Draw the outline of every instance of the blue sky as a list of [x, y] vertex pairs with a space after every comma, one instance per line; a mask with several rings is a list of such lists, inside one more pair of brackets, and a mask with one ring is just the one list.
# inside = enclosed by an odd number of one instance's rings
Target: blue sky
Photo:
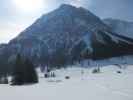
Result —
[[[72, 4], [77, 6], [81, 6], [86, 8], [101, 18], [115, 18], [124, 20], [133, 21], [133, 12], [132, 14], [133, 6], [133, 0], [41, 0], [43, 1], [41, 5], [37, 3], [35, 3], [39, 5], [32, 5], [35, 6], [41, 6], [41, 7], [34, 9], [31, 7], [31, 12], [27, 10], [30, 9], [25, 7], [24, 8], [24, 3], [21, 8], [20, 8], [18, 4], [14, 3], [17, 1], [15, 0], [0, 0], [0, 43], [6, 43], [10, 40], [16, 36], [23, 30], [31, 24], [38, 18], [43, 14], [47, 13], [47, 12], [51, 11], [56, 8], [63, 3], [67, 3]], [[27, 0], [26, 2], [30, 1], [29, 2], [29, 7], [33, 4], [34, 1], [36, 2], [37, 0]], [[19, 0], [16, 2], [21, 1], [25, 1], [23, 0]], [[33, 12], [32, 10], [33, 9]]]

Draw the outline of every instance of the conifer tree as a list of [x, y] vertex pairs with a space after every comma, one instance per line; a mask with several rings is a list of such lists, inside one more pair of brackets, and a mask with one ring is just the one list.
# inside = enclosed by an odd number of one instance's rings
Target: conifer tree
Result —
[[24, 84], [24, 76], [23, 78], [24, 74], [24, 67], [23, 69], [24, 63], [21, 58], [20, 54], [18, 54], [16, 58], [15, 64], [13, 69], [12, 78], [12, 85], [20, 85]]
[[37, 83], [38, 81], [38, 77], [36, 72], [35, 67], [30, 60], [26, 59], [25, 62], [25, 82], [28, 83]]
[[34, 65], [33, 66], [32, 62], [30, 62], [27, 58], [26, 60], [22, 59], [22, 58], [19, 53], [16, 58], [16, 59], [13, 72], [12, 77], [12, 85], [19, 85], [30, 84], [37, 83], [38, 82], [38, 78]]

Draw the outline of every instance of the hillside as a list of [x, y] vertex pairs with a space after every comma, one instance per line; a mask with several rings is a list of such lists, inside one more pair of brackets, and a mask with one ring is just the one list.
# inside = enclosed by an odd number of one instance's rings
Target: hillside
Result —
[[4, 49], [1, 49], [0, 58], [1, 58], [5, 57], [6, 61], [10, 63], [14, 61], [16, 54], [19, 53], [24, 57], [29, 58], [34, 64], [39, 65], [47, 65], [55, 67], [56, 66], [60, 66], [74, 63], [75, 62], [85, 59], [103, 59], [112, 57], [116, 56], [131, 55], [133, 54], [133, 39], [116, 33], [98, 17], [89, 11], [81, 7], [75, 7], [71, 5], [64, 4], [60, 6], [60, 7], [49, 13], [44, 15], [38, 19], [30, 26], [23, 31], [15, 38], [8, 43]]
[[114, 19], [108, 18], [103, 20], [105, 24], [107, 24], [112, 30], [113, 31], [121, 35], [128, 37], [133, 38], [133, 22], [123, 21], [124, 20]]

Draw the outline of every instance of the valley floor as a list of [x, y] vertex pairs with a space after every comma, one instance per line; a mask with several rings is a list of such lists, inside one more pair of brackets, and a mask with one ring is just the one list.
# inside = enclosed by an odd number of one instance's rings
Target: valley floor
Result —
[[[40, 81], [39, 84], [26, 86], [14, 86], [4, 85], [0, 85], [0, 100], [133, 100], [133, 66], [127, 66], [127, 68], [123, 69], [119, 69], [119, 68], [113, 65], [112, 65], [101, 68], [101, 73], [96, 74], [92, 74], [92, 69], [94, 68], [88, 69], [90, 68], [78, 68], [80, 67], [63, 69], [55, 71], [57, 77], [48, 79], [43, 78], [43, 74], [40, 73], [39, 78]], [[65, 79], [64, 77], [68, 75], [69, 77], [70, 75], [70, 79]], [[119, 71], [119, 70], [123, 73], [120, 74], [115, 71]]]

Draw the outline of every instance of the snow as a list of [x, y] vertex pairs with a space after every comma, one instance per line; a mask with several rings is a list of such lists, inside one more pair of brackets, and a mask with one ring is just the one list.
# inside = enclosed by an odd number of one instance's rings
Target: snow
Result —
[[[40, 71], [39, 74], [39, 80], [40, 80], [39, 84], [23, 86], [0, 85], [0, 99], [3, 100], [133, 100], [133, 84], [132, 86], [133, 80], [133, 67], [132, 65], [128, 65], [125, 69], [121, 69], [114, 65], [109, 65], [101, 68], [101, 73], [93, 74], [92, 71], [95, 67], [89, 68], [77, 67], [76, 65], [65, 69], [55, 70], [56, 78], [52, 78], [46, 79], [44, 78], [42, 73]], [[65, 79], [65, 76], [70, 76], [70, 79]], [[121, 74], [117, 73], [117, 71], [121, 71], [122, 72]]]
[[91, 33], [86, 34], [83, 38], [83, 41], [87, 44], [87, 48], [92, 52], [93, 52], [92, 45], [90, 44], [92, 44], [90, 40], [91, 40]]

